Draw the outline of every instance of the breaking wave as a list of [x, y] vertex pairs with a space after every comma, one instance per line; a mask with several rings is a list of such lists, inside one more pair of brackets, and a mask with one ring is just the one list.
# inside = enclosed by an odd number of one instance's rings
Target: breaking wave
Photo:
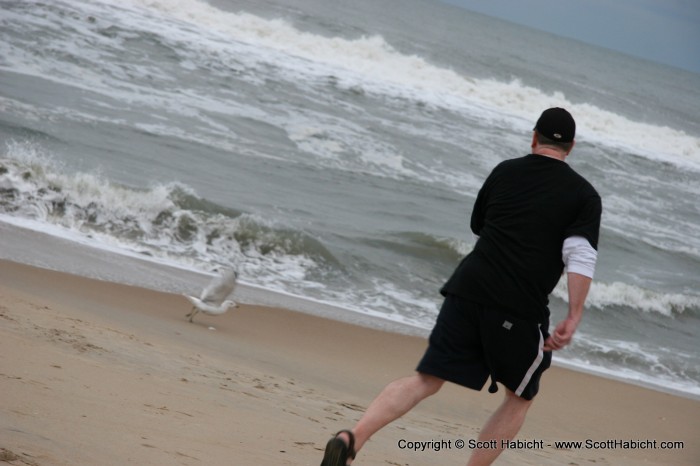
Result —
[[148, 189], [138, 189], [113, 183], [98, 174], [84, 173], [67, 173], [34, 143], [9, 143], [6, 157], [0, 158], [0, 212], [7, 215], [29, 219], [87, 237], [94, 241], [121, 247], [144, 255], [188, 261], [209, 268], [214, 264], [236, 265], [245, 263], [248, 268], [270, 268], [288, 274], [293, 271], [303, 275], [309, 268], [337, 265], [337, 261], [323, 244], [308, 234], [244, 212], [222, 206], [200, 197], [189, 187], [181, 183], [158, 184]]

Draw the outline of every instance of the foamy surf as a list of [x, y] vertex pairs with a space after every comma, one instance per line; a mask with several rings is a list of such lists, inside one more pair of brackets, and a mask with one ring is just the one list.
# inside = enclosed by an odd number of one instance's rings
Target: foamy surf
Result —
[[[621, 282], [606, 283], [593, 281], [586, 303], [589, 306], [604, 309], [608, 308], [625, 307], [639, 311], [657, 313], [666, 317], [673, 318], [681, 316], [686, 312], [700, 313], [700, 297], [677, 293], [665, 293]], [[566, 280], [561, 279], [552, 295], [568, 303], [568, 289], [566, 285]]]
[[[102, 26], [97, 5], [110, 8], [115, 20], [142, 34], [158, 34], [172, 47], [186, 47], [178, 52], [192, 57], [193, 63], [182, 62], [182, 66], [218, 68], [221, 64], [241, 62], [246, 67], [273, 66], [288, 79], [300, 82], [316, 82], [333, 77], [337, 86], [369, 93], [386, 98], [409, 99], [422, 104], [444, 108], [523, 131], [531, 129], [532, 121], [545, 105], [568, 107], [575, 116], [581, 129], [579, 139], [605, 145], [628, 154], [700, 172], [700, 138], [669, 127], [631, 120], [610, 110], [587, 103], [574, 102], [558, 89], [543, 90], [524, 85], [517, 79], [505, 82], [491, 79], [477, 79], [416, 55], [408, 55], [400, 52], [380, 36], [350, 38], [321, 36], [299, 30], [281, 19], [270, 20], [246, 13], [226, 12], [199, 0], [161, 0], [116, 2], [107, 0], [83, 6], [88, 11], [93, 7], [96, 20], [95, 24], [76, 22], [88, 33], [104, 42], [107, 47], [117, 46], [95, 31]], [[24, 72], [69, 82], [61, 73], [54, 74], [35, 66], [24, 67]], [[139, 99], [138, 90], [109, 85], [102, 90], [106, 94], [125, 91]], [[134, 68], [131, 72], [153, 77], [157, 70], [144, 65]], [[187, 106], [180, 106], [180, 112], [198, 108], [195, 99]], [[72, 50], [85, 44], [64, 44]], [[94, 84], [99, 87], [103, 80], [95, 75]], [[249, 47], [255, 47], [255, 55], [244, 51]], [[46, 25], [55, 27], [53, 21], [46, 20]], [[156, 76], [167, 82], [168, 76]], [[13, 50], [3, 50], [11, 57]], [[215, 100], [208, 105], [218, 105]]]
[[340, 84], [347, 87], [360, 87], [368, 92], [411, 99], [491, 118], [495, 120], [504, 119], [517, 127], [523, 124], [530, 127], [532, 119], [541, 111], [543, 104], [569, 108], [583, 129], [578, 136], [657, 161], [677, 164], [682, 167], [700, 171], [700, 138], [667, 127], [632, 121], [615, 113], [589, 104], [572, 102], [560, 91], [545, 91], [524, 85], [516, 79], [509, 82], [472, 78], [426, 60], [419, 56], [402, 54], [379, 36], [353, 38], [324, 37], [298, 30], [283, 20], [269, 20], [245, 13], [225, 12], [199, 0], [151, 0], [146, 2], [130, 2], [135, 7], [142, 5], [153, 11], [166, 14], [181, 21], [191, 22], [199, 28], [215, 31], [231, 39], [278, 51], [307, 61], [295, 64], [291, 71], [321, 78], [330, 74], [337, 77]]

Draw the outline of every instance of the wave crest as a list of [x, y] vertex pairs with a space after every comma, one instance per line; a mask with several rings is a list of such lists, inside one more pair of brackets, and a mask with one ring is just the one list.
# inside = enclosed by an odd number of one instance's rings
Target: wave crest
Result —
[[98, 174], [80, 173], [65, 174], [58, 164], [36, 144], [11, 142], [8, 146], [7, 156], [0, 159], [0, 212], [16, 217], [27, 218], [87, 236], [109, 244], [117, 243], [126, 248], [148, 255], [182, 257], [208, 263], [236, 263], [297, 258], [309, 266], [339, 263], [321, 242], [302, 231], [211, 202], [198, 196], [192, 188], [177, 182], [156, 185], [147, 189], [139, 189], [113, 183]]
[[[593, 282], [588, 297], [586, 301], [587, 305], [603, 309], [615, 306], [621, 306], [640, 310], [646, 312], [654, 312], [668, 317], [672, 317], [691, 311], [700, 311], [700, 297], [676, 293], [663, 293], [620, 282], [605, 283]], [[568, 302], [568, 289], [566, 280], [562, 279], [553, 292], [553, 296]]]

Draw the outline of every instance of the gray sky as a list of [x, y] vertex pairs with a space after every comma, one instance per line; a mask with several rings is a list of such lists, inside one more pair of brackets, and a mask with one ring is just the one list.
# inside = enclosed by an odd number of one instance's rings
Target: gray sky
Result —
[[581, 41], [661, 63], [700, 73], [700, 0], [442, 0], [448, 3], [474, 11]]

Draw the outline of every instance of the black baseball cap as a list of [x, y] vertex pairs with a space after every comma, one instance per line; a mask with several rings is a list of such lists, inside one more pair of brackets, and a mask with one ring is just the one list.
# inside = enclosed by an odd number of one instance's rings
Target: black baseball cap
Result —
[[536, 124], [534, 130], [546, 137], [554, 141], [567, 143], [574, 140], [576, 127], [574, 119], [568, 111], [562, 108], [556, 107], [545, 110], [541, 115]]

